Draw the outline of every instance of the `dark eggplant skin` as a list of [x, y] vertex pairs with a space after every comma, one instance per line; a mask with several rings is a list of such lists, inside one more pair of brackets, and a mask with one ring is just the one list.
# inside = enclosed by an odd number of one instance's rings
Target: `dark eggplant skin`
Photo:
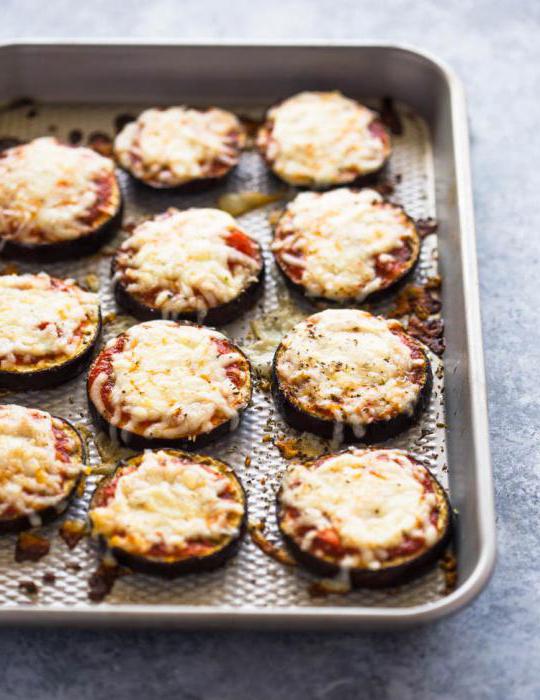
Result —
[[[346, 423], [342, 424], [344, 442], [362, 442], [368, 444], [384, 441], [404, 431], [416, 423], [429, 401], [431, 394], [433, 382], [433, 377], [430, 360], [423, 349], [425, 365], [425, 380], [412, 415], [402, 413], [389, 420], [375, 421], [367, 425], [364, 435], [359, 438], [355, 435], [351, 426]], [[277, 348], [272, 365], [272, 394], [277, 407], [287, 423], [296, 430], [310, 432], [325, 438], [330, 439], [334, 437], [338, 424], [334, 421], [322, 419], [306, 412], [295, 404], [287, 394], [287, 390], [282, 386], [277, 374], [276, 367], [281, 345]]]
[[[401, 585], [410, 581], [420, 576], [428, 570], [442, 555], [451, 542], [454, 526], [452, 509], [446, 492], [432, 473], [428, 470], [436, 491], [445, 523], [441, 535], [435, 544], [431, 546], [419, 556], [410, 558], [402, 557], [399, 563], [389, 566], [383, 564], [380, 569], [374, 570], [363, 568], [351, 568], [347, 570], [351, 586], [355, 588], [366, 588], [375, 589]], [[282, 511], [280, 499], [283, 488], [279, 488], [276, 498], [276, 509], [278, 526], [283, 540], [286, 547], [296, 561], [314, 574], [324, 577], [334, 577], [344, 573], [343, 568], [302, 549], [291, 536], [284, 532], [282, 525]]]
[[[130, 431], [120, 429], [112, 425], [101, 415], [88, 394], [88, 402], [90, 414], [95, 425], [112, 440], [110, 441], [135, 450], [171, 448], [182, 450], [191, 451], [208, 445], [231, 433], [232, 426], [232, 420], [224, 422], [208, 433], [201, 434], [192, 439], [186, 438], [169, 439], [155, 438], [148, 438]], [[240, 417], [245, 408], [237, 412]]]
[[120, 227], [123, 213], [123, 201], [120, 194], [118, 208], [115, 214], [95, 230], [81, 237], [66, 241], [60, 241], [52, 243], [36, 244], [21, 243], [7, 239], [3, 241], [0, 236], [0, 258], [23, 260], [30, 262], [48, 263], [80, 258], [95, 253], [113, 237]]
[[[207, 456], [189, 454], [190, 458], [197, 462], [221, 466], [220, 471], [226, 468], [227, 473], [231, 473], [240, 488], [244, 510], [238, 533], [228, 542], [214, 553], [203, 557], [199, 556], [170, 562], [131, 553], [117, 547], [109, 547], [106, 538], [98, 535], [98, 544], [103, 555], [110, 553], [118, 564], [135, 572], [171, 579], [187, 574], [211, 571], [221, 567], [231, 558], [236, 555], [246, 532], [248, 512], [246, 492], [240, 480], [234, 471], [225, 463]], [[143, 457], [139, 454], [126, 460], [119, 462], [113, 474], [104, 478], [97, 486], [90, 503], [89, 510], [91, 512], [99, 492], [113, 480], [118, 470]], [[179, 452], [174, 449], [169, 452]]]
[[200, 434], [191, 438], [182, 437], [173, 439], [149, 438], [127, 430], [118, 428], [107, 421], [97, 409], [91, 398], [87, 382], [87, 398], [90, 414], [95, 425], [114, 442], [129, 448], [137, 450], [170, 448], [190, 451], [207, 445], [229, 434], [233, 428], [233, 422], [241, 420], [241, 416], [251, 403], [253, 388], [253, 373], [250, 362], [242, 350], [235, 345], [236, 350], [245, 358], [249, 369], [249, 392], [245, 404], [237, 411], [237, 418], [225, 421], [209, 432]]
[[[261, 267], [256, 280], [247, 287], [235, 298], [228, 302], [208, 310], [204, 318], [200, 319], [196, 312], [179, 313], [174, 315], [174, 319], [213, 326], [219, 326], [224, 325], [242, 316], [244, 312], [253, 307], [261, 297], [264, 290], [265, 264], [260, 245], [255, 241], [259, 250]], [[117, 304], [139, 320], [144, 321], [159, 319], [165, 319], [170, 320], [170, 316], [164, 316], [160, 309], [145, 304], [128, 292], [122, 280], [117, 280], [114, 284], [114, 293]], [[114, 258], [111, 265], [111, 275], [114, 276], [116, 269], [116, 258]]]
[[0, 370], [0, 388], [16, 391], [37, 390], [53, 387], [67, 382], [80, 374], [91, 360], [97, 347], [102, 328], [102, 319], [100, 310], [94, 336], [76, 356], [60, 364], [34, 371]]
[[393, 281], [380, 289], [373, 292], [360, 301], [358, 301], [353, 298], [346, 298], [339, 300], [329, 299], [323, 296], [313, 296], [309, 294], [301, 282], [295, 282], [281, 265], [278, 257], [274, 252], [274, 257], [276, 266], [289, 289], [303, 299], [316, 306], [323, 304], [332, 308], [337, 308], [342, 307], [351, 308], [360, 307], [365, 304], [383, 301], [403, 287], [406, 283], [410, 281], [417, 266], [420, 257], [421, 245], [421, 239], [417, 231], [415, 222], [412, 218], [406, 215], [409, 220], [414, 226], [417, 235], [411, 257], [408, 262], [408, 266], [404, 272], [397, 278]]
[[[47, 507], [39, 511], [35, 511], [33, 515], [39, 517], [41, 526], [48, 524], [58, 518], [67, 508], [71, 500], [75, 494], [82, 478], [82, 473], [75, 478], [66, 495], [60, 499], [57, 505]], [[5, 534], [16, 533], [36, 527], [31, 521], [33, 517], [28, 515], [24, 515], [8, 519], [0, 519], [0, 534]], [[63, 422], [68, 430], [76, 436], [80, 449], [81, 460], [84, 465], [87, 462], [88, 456], [85, 442], [74, 426], [66, 419], [55, 416], [52, 417]]]
[[217, 189], [226, 182], [237, 166], [235, 165], [222, 175], [214, 177], [197, 178], [178, 185], [162, 185], [141, 179], [137, 177], [128, 169], [116, 161], [117, 166], [130, 178], [130, 182], [135, 189], [142, 195], [153, 192], [158, 198], [162, 192], [164, 200], [173, 193], [177, 194], [190, 195], [200, 194]]
[[367, 188], [376, 189], [384, 184], [390, 174], [388, 165], [389, 158], [384, 162], [378, 170], [362, 175], [357, 176], [355, 180], [328, 185], [292, 185], [275, 173], [272, 168], [272, 162], [267, 159], [262, 151], [258, 150], [269, 170], [269, 176], [274, 189], [283, 189], [283, 185], [294, 188], [295, 193], [312, 192], [323, 193], [339, 187], [348, 187], [358, 189]]

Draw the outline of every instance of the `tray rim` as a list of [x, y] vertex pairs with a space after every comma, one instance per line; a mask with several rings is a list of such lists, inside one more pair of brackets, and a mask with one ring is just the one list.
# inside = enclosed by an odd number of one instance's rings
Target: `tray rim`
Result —
[[429, 63], [440, 73], [448, 88], [450, 97], [451, 127], [455, 145], [452, 156], [455, 163], [456, 203], [461, 235], [464, 296], [466, 300], [465, 317], [467, 332], [468, 369], [471, 386], [475, 388], [475, 400], [471, 409], [473, 442], [477, 467], [475, 476], [480, 494], [478, 516], [480, 555], [470, 576], [450, 594], [434, 602], [403, 608], [361, 606], [357, 607], [315, 606], [263, 609], [252, 606], [216, 608], [212, 606], [128, 604], [77, 604], [70, 608], [60, 605], [8, 605], [0, 607], [0, 625], [15, 624], [59, 624], [107, 626], [145, 624], [159, 626], [212, 627], [251, 626], [276, 628], [293, 623], [298, 628], [340, 627], [365, 628], [401, 627], [432, 622], [457, 612], [473, 601], [489, 582], [496, 563], [496, 542], [493, 474], [490, 454], [487, 404], [473, 202], [466, 98], [463, 84], [452, 67], [433, 53], [409, 44], [400, 42], [308, 39], [290, 40], [197, 39], [184, 42], [171, 38], [158, 39], [116, 37], [108, 38], [41, 38], [23, 37], [0, 42], [0, 49], [95, 48], [202, 48], [302, 48], [387, 49], [411, 54]]

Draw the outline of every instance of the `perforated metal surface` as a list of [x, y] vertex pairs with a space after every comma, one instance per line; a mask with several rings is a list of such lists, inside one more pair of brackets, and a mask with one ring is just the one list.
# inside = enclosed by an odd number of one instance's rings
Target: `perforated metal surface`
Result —
[[[142, 575], [131, 575], [118, 580], [106, 603], [202, 605], [218, 608], [249, 606], [272, 608], [307, 606], [367, 606], [404, 607], [432, 601], [444, 595], [445, 580], [438, 567], [419, 580], [399, 588], [382, 591], [361, 591], [315, 599], [308, 593], [312, 577], [298, 568], [288, 569], [268, 557], [247, 537], [236, 559], [219, 571], [165, 582]], [[38, 601], [41, 606], [61, 605], [67, 611], [88, 602], [88, 578], [98, 565], [95, 544], [85, 539], [71, 552], [57, 534], [60, 521], [42, 530], [51, 540], [51, 552], [38, 563], [14, 563], [15, 537], [7, 536], [0, 541], [0, 604], [27, 606]], [[286, 463], [268, 436], [275, 437], [289, 432], [275, 411], [270, 395], [257, 389], [250, 409], [246, 413], [239, 429], [204, 452], [222, 458], [234, 467], [247, 489], [250, 520], [266, 519], [266, 534], [270, 540], [277, 540], [273, 498]], [[401, 107], [404, 135], [394, 137], [394, 150], [387, 177], [393, 181], [400, 174], [392, 199], [404, 205], [410, 215], [418, 219], [435, 215], [433, 166], [429, 135], [423, 121]], [[119, 173], [125, 200], [124, 221], [144, 219], [169, 207], [213, 206], [222, 192], [249, 190], [267, 192], [285, 189], [271, 176], [256, 152], [245, 152], [236, 171], [221, 185], [197, 194], [152, 191], [137, 184], [123, 173]], [[135, 106], [39, 106], [34, 117], [29, 106], [0, 113], [0, 136], [25, 140], [52, 133], [65, 140], [74, 128], [83, 131], [83, 144], [93, 131], [114, 135], [114, 118], [121, 113], [137, 114]], [[443, 484], [447, 486], [441, 387], [437, 369], [439, 361], [432, 355], [435, 383], [430, 405], [419, 424], [387, 444], [410, 449], [424, 459]], [[264, 299], [243, 321], [224, 327], [224, 331], [241, 344], [245, 344], [249, 322], [276, 309], [288, 295], [268, 251], [271, 232], [268, 207], [241, 216], [242, 225], [264, 245], [268, 272]], [[83, 376], [67, 384], [45, 392], [2, 395], [1, 400], [42, 408], [95, 431], [88, 416]], [[89, 274], [98, 275], [103, 315], [117, 310], [112, 297], [109, 274], [110, 257], [98, 255], [78, 261], [44, 266], [17, 265], [22, 272], [43, 269], [53, 275], [74, 278], [84, 283]], [[436, 237], [425, 238], [416, 277], [420, 279], [437, 273]], [[84, 496], [73, 503], [65, 517], [83, 517], [97, 476], [89, 478]], [[115, 321], [105, 324], [103, 342], [136, 321], [121, 314]], [[19, 590], [19, 582], [30, 580], [39, 586], [39, 594], [32, 598]], [[55, 573], [55, 585], [42, 585], [43, 572]], [[100, 462], [94, 441], [89, 440], [92, 465]], [[116, 245], [126, 234], [119, 233], [112, 245]], [[249, 110], [252, 117], [258, 117], [263, 111]], [[251, 458], [250, 467], [245, 464], [248, 454]], [[107, 446], [107, 438], [101, 436], [100, 441]]]

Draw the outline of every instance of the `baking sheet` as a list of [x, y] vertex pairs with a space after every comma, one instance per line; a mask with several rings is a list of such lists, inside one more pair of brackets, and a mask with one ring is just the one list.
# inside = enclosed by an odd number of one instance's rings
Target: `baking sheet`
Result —
[[[299, 568], [287, 568], [267, 556], [247, 536], [238, 556], [222, 570], [165, 581], [138, 574], [120, 578], [107, 598], [106, 604], [155, 604], [209, 606], [216, 610], [242, 607], [274, 609], [313, 606], [355, 607], [360, 606], [404, 607], [435, 601], [446, 594], [445, 573], [437, 566], [419, 580], [401, 587], [379, 591], [358, 590], [345, 595], [314, 597], [310, 585], [316, 579]], [[15, 535], [0, 539], [0, 605], [26, 606], [38, 603], [41, 607], [60, 606], [66, 610], [88, 603], [88, 580], [99, 560], [94, 542], [85, 538], [71, 551], [57, 533], [63, 518], [83, 518], [97, 477], [89, 477], [84, 495], [72, 504], [64, 517], [41, 531], [51, 540], [51, 551], [42, 561], [17, 564], [14, 560]], [[278, 417], [269, 394], [256, 387], [252, 406], [246, 413], [239, 429], [203, 452], [227, 461], [237, 471], [247, 490], [250, 521], [265, 520], [268, 540], [278, 540], [274, 511], [275, 494], [286, 463], [273, 441], [277, 438], [293, 434]], [[396, 184], [392, 199], [403, 205], [413, 218], [435, 217], [433, 157], [427, 125], [405, 105], [399, 105], [404, 134], [393, 137], [394, 150], [385, 179]], [[123, 113], [136, 114], [147, 105], [53, 105], [24, 106], [0, 112], [0, 137], [14, 137], [24, 141], [49, 133], [67, 141], [74, 130], [81, 130], [83, 144], [93, 132], [102, 132], [114, 137], [116, 117]], [[160, 212], [168, 207], [213, 206], [223, 192], [248, 190], [264, 192], [286, 191], [288, 197], [295, 192], [273, 179], [256, 151], [245, 152], [237, 169], [223, 184], [194, 194], [149, 190], [119, 171], [125, 204], [124, 222], [134, 222]], [[306, 315], [313, 307], [296, 304], [278, 275], [269, 250], [271, 231], [268, 214], [284, 205], [279, 203], [247, 213], [239, 219], [248, 232], [264, 245], [268, 273], [263, 301], [241, 320], [222, 329], [250, 353], [250, 322], [267, 318], [284, 305]], [[424, 460], [446, 488], [448, 484], [444, 435], [444, 415], [438, 357], [432, 356], [435, 380], [431, 401], [419, 424], [384, 445], [410, 449]], [[109, 278], [110, 256], [99, 254], [85, 259], [39, 266], [15, 263], [20, 272], [45, 270], [51, 275], [74, 278], [84, 284], [94, 281], [90, 276], [97, 275], [104, 323], [103, 343], [136, 321], [115, 307]], [[3, 394], [1, 400], [45, 409], [95, 433], [87, 411], [84, 374], [74, 381], [47, 391]], [[437, 274], [437, 238], [433, 234], [423, 240], [421, 259], [414, 276], [420, 281]], [[93, 439], [88, 440], [92, 465], [119, 455], [100, 434], [101, 458]], [[262, 116], [266, 104], [246, 109], [240, 104], [219, 104], [256, 119]], [[38, 596], [28, 596], [18, 585], [31, 580], [39, 586]], [[52, 571], [56, 578], [55, 585], [42, 585], [43, 573]], [[121, 231], [108, 248], [116, 245], [128, 234]], [[384, 304], [372, 310], [385, 312]]]

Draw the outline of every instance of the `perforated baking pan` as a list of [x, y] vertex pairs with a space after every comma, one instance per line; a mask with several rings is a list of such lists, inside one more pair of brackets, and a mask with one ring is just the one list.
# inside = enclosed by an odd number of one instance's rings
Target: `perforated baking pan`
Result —
[[[84, 143], [95, 131], [113, 136], [116, 117], [153, 105], [187, 104], [224, 106], [256, 120], [272, 102], [305, 89], [336, 89], [375, 106], [386, 96], [394, 99], [404, 133], [394, 136], [394, 153], [387, 176], [396, 186], [391, 198], [404, 205], [414, 218], [437, 217], [439, 234], [425, 238], [416, 279], [441, 274], [446, 346], [443, 365], [433, 356], [438, 378], [429, 408], [418, 425], [386, 444], [408, 448], [420, 455], [446, 485], [458, 517], [454, 543], [457, 560], [457, 586], [449, 592], [439, 566], [413, 583], [383, 591], [355, 591], [346, 595], [313, 596], [310, 574], [278, 564], [247, 538], [238, 557], [222, 570], [165, 582], [137, 575], [123, 577], [103, 602], [93, 604], [88, 598], [88, 580], [98, 561], [94, 544], [86, 539], [71, 551], [58, 536], [58, 523], [43, 529], [52, 544], [50, 554], [38, 563], [14, 563], [15, 538], [8, 536], [0, 540], [0, 623], [129, 624], [148, 625], [318, 627], [324, 626], [381, 627], [433, 621], [462, 608], [479, 593], [489, 579], [495, 557], [493, 491], [489, 449], [465, 103], [461, 86], [451, 70], [426, 53], [395, 45], [302, 45], [74, 43], [11, 43], [0, 48], [0, 138], [28, 139], [50, 133], [65, 139], [79, 131]], [[287, 433], [267, 393], [259, 391], [239, 430], [206, 451], [233, 464], [247, 487], [251, 520], [265, 519], [268, 539], [277, 539], [273, 510], [274, 494], [286, 464], [274, 442]], [[223, 192], [250, 190], [269, 192], [281, 189], [255, 152], [247, 151], [235, 173], [220, 186], [193, 194], [153, 192], [135, 185], [125, 174], [120, 174], [126, 205], [125, 219], [136, 220], [170, 207], [213, 206]], [[222, 329], [249, 349], [249, 330], [253, 321], [262, 323], [285, 303], [298, 313], [278, 278], [268, 252], [271, 206], [244, 214], [242, 224], [266, 246], [268, 277], [263, 302], [242, 321]], [[95, 432], [86, 410], [84, 376], [54, 390], [3, 396], [1, 400], [44, 408]], [[44, 267], [49, 273], [84, 280], [96, 275], [105, 316], [115, 310], [108, 273], [110, 258], [99, 256]], [[86, 491], [72, 506], [66, 517], [83, 517], [95, 479], [90, 478]], [[121, 315], [106, 326], [104, 341], [135, 321]], [[39, 585], [38, 595], [30, 597], [19, 584], [30, 579]], [[44, 572], [55, 573], [55, 585], [40, 585]], [[99, 463], [98, 451], [90, 440], [93, 464]], [[41, 269], [22, 263], [21, 270]]]

